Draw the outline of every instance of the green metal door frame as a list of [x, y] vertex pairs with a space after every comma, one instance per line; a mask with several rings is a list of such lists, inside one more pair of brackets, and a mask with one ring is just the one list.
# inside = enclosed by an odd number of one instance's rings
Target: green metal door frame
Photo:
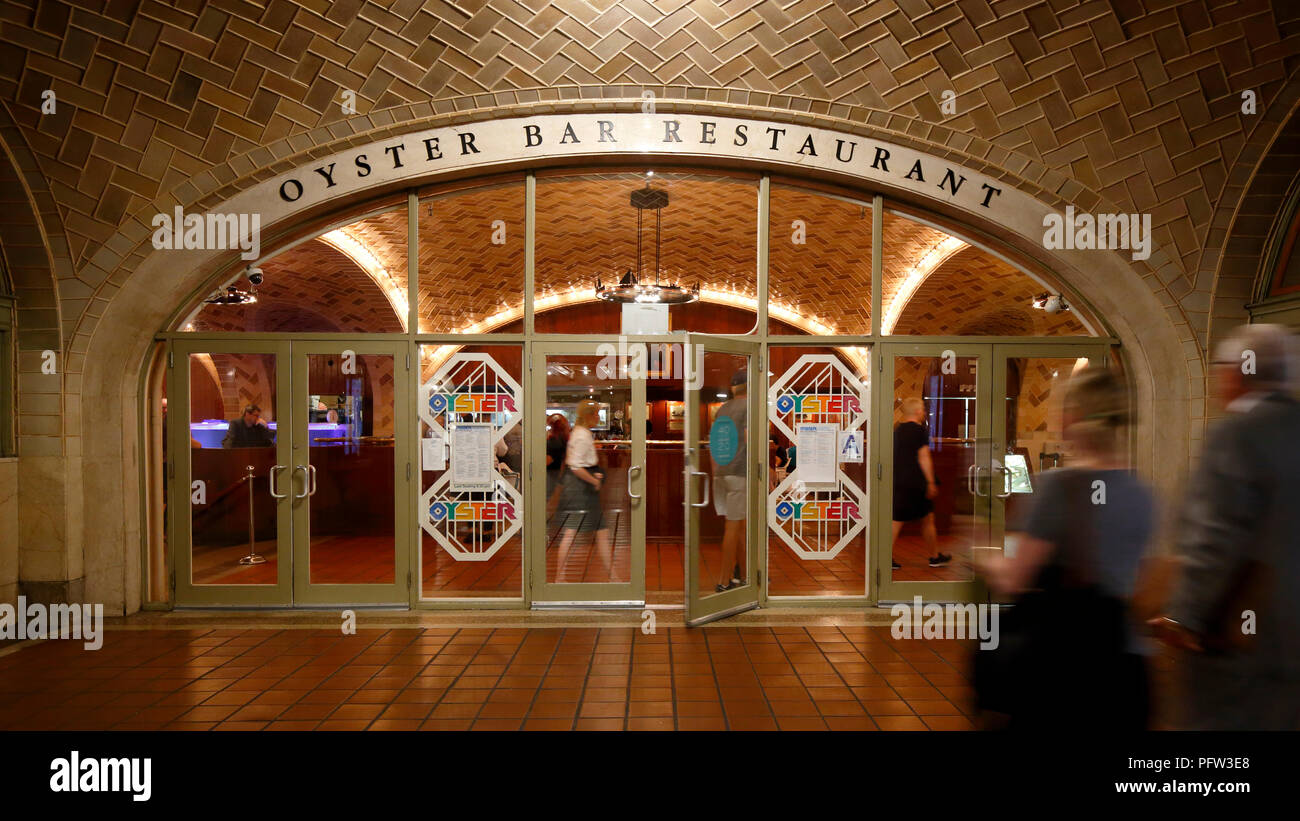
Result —
[[[1016, 432], [1007, 430], [1006, 413], [1000, 411], [1007, 398], [1007, 362], [1012, 359], [1063, 359], [1087, 357], [1093, 362], [1109, 368], [1108, 345], [1094, 340], [1076, 342], [1030, 343], [1017, 342], [997, 343], [993, 345], [992, 376], [990, 411], [996, 406], [999, 412], [992, 412], [991, 427], [992, 444], [991, 453], [994, 458], [1005, 453]], [[990, 464], [989, 501], [990, 508], [989, 543], [990, 547], [1004, 547], [1006, 535], [1006, 496], [997, 491], [998, 481], [992, 477], [999, 475], [996, 466]], [[1002, 485], [1005, 491], [1005, 478]]]
[[[647, 485], [646, 466], [646, 378], [628, 374], [631, 391], [630, 446], [628, 483], [630, 524], [630, 579], [626, 582], [588, 583], [552, 583], [547, 581], [547, 507], [545, 475], [545, 426], [547, 398], [546, 358], [553, 355], [608, 356], [619, 350], [619, 337], [589, 337], [581, 340], [538, 342], [532, 344], [527, 356], [528, 370], [525, 393], [525, 450], [529, 480], [526, 485], [525, 544], [528, 599], [530, 607], [639, 607], [645, 605], [645, 489]], [[638, 337], [636, 342], [626, 343], [628, 352], [644, 340], [657, 341], [661, 337]], [[616, 543], [616, 534], [611, 534], [611, 551]]]
[[[289, 398], [292, 394], [291, 371], [291, 344], [288, 339], [247, 340], [243, 339], [176, 339], [171, 342], [168, 354], [168, 378], [172, 422], [169, 426], [167, 470], [170, 478], [168, 508], [168, 537], [173, 565], [171, 569], [173, 600], [178, 607], [260, 606], [271, 607], [292, 607], [292, 500], [294, 484], [287, 466], [291, 464], [291, 441], [296, 422]], [[277, 484], [283, 497], [273, 501], [269, 495], [258, 499], [275, 504], [277, 511], [277, 582], [272, 585], [197, 585], [192, 583], [192, 541], [191, 488], [193, 483], [189, 423], [191, 389], [189, 359], [190, 355], [212, 353], [271, 355], [275, 357], [276, 415], [276, 465], [287, 468], [278, 471]]]
[[[710, 475], [696, 470], [701, 447], [708, 445], [700, 420], [700, 388], [686, 386], [686, 413], [684, 442], [685, 488], [685, 597], [686, 624], [697, 626], [760, 606], [765, 576], [761, 561], [767, 544], [766, 493], [767, 422], [766, 407], [767, 380], [759, 341], [687, 333], [687, 361], [702, 366], [704, 354], [712, 352], [748, 356], [746, 441], [748, 458], [747, 473], [746, 550], [747, 584], [719, 593], [702, 593], [699, 587], [700, 509], [708, 504], [707, 487], [702, 491], [693, 477], [703, 476], [707, 482]], [[694, 501], [701, 496], [706, 500], [703, 504]]]
[[[416, 534], [409, 502], [414, 472], [407, 441], [414, 427], [411, 417], [414, 404], [409, 393], [411, 360], [406, 342], [357, 339], [330, 341], [292, 342], [292, 392], [289, 407], [294, 416], [291, 471], [297, 481], [306, 481], [308, 469], [312, 468], [309, 430], [306, 423], [306, 400], [309, 394], [309, 376], [308, 355], [340, 354], [347, 350], [357, 355], [391, 356], [393, 360], [394, 444], [393, 476], [394, 558], [394, 582], [387, 584], [312, 584], [310, 580], [311, 516], [311, 495], [291, 494], [293, 513], [293, 600], [295, 605], [381, 605], [408, 606], [414, 586], [411, 572]], [[317, 480], [313, 476], [311, 483], [313, 491]]]
[[[991, 344], [965, 342], [958, 336], [944, 341], [918, 342], [893, 341], [881, 343], [873, 352], [880, 357], [873, 373], [881, 378], [872, 391], [875, 470], [872, 474], [872, 520], [875, 524], [872, 537], [871, 576], [875, 583], [867, 596], [878, 603], [910, 601], [917, 595], [928, 601], [955, 602], [978, 602], [987, 600], [985, 585], [972, 573], [971, 580], [935, 582], [894, 580], [892, 568], [892, 540], [893, 435], [895, 360], [899, 356], [942, 357], [949, 353], [957, 357], [975, 357], [977, 361], [976, 384], [976, 457], [978, 466], [981, 441], [989, 442], [991, 435], [991, 411], [993, 350]], [[976, 546], [988, 545], [990, 513], [989, 496], [975, 492], [973, 510], [976, 526], [973, 537]], [[974, 487], [978, 489], [980, 480], [976, 477]]]
[[[196, 585], [192, 583], [192, 516], [177, 513], [189, 510], [192, 474], [188, 423], [171, 424], [168, 432], [169, 514], [167, 524], [174, 603], [179, 607], [263, 606], [268, 607], [378, 605], [410, 605], [412, 596], [410, 572], [415, 540], [408, 469], [412, 406], [406, 373], [410, 367], [409, 345], [403, 340], [331, 336], [328, 341], [294, 339], [284, 334], [250, 339], [178, 337], [169, 342], [167, 370], [174, 417], [188, 421], [191, 391], [189, 357], [194, 354], [225, 353], [275, 356], [276, 416], [276, 466], [276, 489], [285, 496], [274, 501], [277, 508], [277, 582], [273, 585]], [[391, 355], [394, 359], [394, 568], [394, 583], [374, 585], [311, 585], [308, 579], [310, 511], [307, 478], [310, 457], [309, 432], [306, 424], [307, 360], [308, 354], [339, 354], [346, 349], [360, 355]]]

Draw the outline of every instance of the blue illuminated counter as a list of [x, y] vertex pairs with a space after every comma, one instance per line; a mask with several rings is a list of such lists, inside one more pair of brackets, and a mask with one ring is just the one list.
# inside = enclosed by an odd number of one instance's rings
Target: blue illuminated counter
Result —
[[[221, 443], [230, 424], [226, 421], [215, 418], [190, 424], [191, 435], [204, 448], [221, 448]], [[317, 445], [317, 440], [324, 439], [342, 438], [347, 436], [347, 424], [308, 423], [309, 437], [312, 445]], [[272, 421], [266, 424], [272, 432], [276, 431], [277, 423]]]

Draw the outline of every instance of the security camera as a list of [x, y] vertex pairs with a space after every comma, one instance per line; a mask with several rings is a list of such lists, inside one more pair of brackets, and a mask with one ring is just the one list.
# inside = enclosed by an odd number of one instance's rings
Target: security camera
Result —
[[264, 280], [264, 274], [261, 268], [252, 267], [247, 270], [247, 278], [252, 286], [260, 286]]

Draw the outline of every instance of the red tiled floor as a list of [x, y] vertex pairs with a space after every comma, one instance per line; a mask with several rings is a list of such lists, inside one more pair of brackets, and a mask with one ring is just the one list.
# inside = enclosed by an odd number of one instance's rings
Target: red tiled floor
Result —
[[633, 628], [431, 629], [363, 630], [352, 636], [316, 629], [183, 629], [109, 630], [103, 650], [91, 653], [72, 643], [44, 642], [0, 658], [0, 729], [358, 730], [362, 729], [487, 730], [776, 730], [970, 729], [969, 642], [895, 641], [885, 627], [718, 627], [695, 630], [670, 628], [648, 636]]

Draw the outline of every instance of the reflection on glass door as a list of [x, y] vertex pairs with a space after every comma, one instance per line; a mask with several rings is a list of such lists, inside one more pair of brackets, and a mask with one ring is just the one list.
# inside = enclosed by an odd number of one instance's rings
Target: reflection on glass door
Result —
[[761, 474], [757, 469], [766, 425], [750, 423], [763, 417], [756, 410], [761, 406], [750, 386], [756, 383], [755, 346], [749, 343], [688, 336], [687, 355], [693, 366], [686, 380], [685, 494], [686, 498], [686, 624], [696, 625], [758, 606], [760, 586], [756, 577], [758, 534], [766, 528], [761, 516], [765, 494], [761, 492]]
[[407, 507], [397, 490], [406, 488], [406, 452], [401, 446], [406, 408], [405, 348], [394, 343], [295, 343], [293, 466], [295, 519], [295, 601], [366, 603], [407, 601], [405, 549], [399, 549], [398, 522]]
[[989, 366], [991, 357], [989, 346], [928, 344], [890, 346], [886, 384], [892, 384], [892, 418], [882, 428], [882, 511], [888, 515], [890, 529], [881, 528], [882, 599], [893, 600], [919, 594], [969, 601], [975, 594], [972, 549], [988, 546], [991, 497], [990, 483]]
[[1003, 408], [994, 410], [993, 427], [994, 450], [990, 460], [992, 501], [992, 545], [1014, 554], [1019, 528], [1033, 502], [1043, 473], [1071, 465], [1070, 446], [1064, 431], [1064, 403], [1070, 378], [1094, 361], [1106, 361], [1098, 347], [1041, 345], [995, 345], [997, 369], [993, 381], [994, 395], [1003, 398]]
[[187, 516], [172, 516], [176, 554], [176, 600], [179, 605], [405, 603], [409, 598], [406, 587], [407, 557], [396, 536], [408, 506], [405, 452], [399, 448], [408, 406], [403, 343], [332, 343], [179, 340], [173, 345], [172, 376], [180, 406], [169, 434], [176, 472], [169, 502], [172, 510], [190, 509]]
[[288, 357], [285, 343], [226, 342], [222, 343], [179, 342], [172, 353], [172, 379], [178, 404], [165, 416], [175, 468], [170, 503], [174, 537], [178, 604], [287, 604], [292, 600], [288, 582], [292, 562], [285, 549], [291, 535], [288, 425], [282, 411], [288, 400]]
[[546, 422], [531, 434], [538, 443], [534, 465], [544, 466], [547, 481], [533, 483], [544, 521], [540, 554], [536, 558], [542, 578], [532, 597], [539, 603], [641, 603], [645, 597], [645, 467], [646, 445], [645, 379], [628, 370], [627, 356], [596, 354], [597, 345], [543, 347], [535, 353], [533, 417]]

